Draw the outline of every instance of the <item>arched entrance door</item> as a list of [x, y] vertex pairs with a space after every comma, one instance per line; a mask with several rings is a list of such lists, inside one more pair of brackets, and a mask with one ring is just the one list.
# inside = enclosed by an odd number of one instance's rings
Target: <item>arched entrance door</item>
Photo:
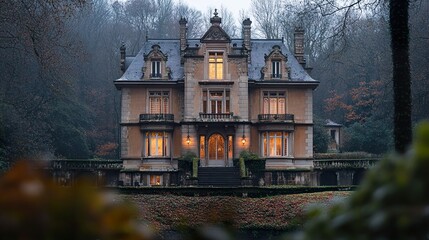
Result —
[[211, 166], [225, 166], [225, 152], [226, 154], [225, 147], [225, 140], [223, 136], [217, 133], [213, 134], [212, 134], [208, 140], [208, 165]]

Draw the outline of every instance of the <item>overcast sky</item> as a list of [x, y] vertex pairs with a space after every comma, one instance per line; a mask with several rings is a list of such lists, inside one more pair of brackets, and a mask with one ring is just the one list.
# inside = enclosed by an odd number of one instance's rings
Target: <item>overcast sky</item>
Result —
[[241, 22], [242, 19], [239, 19], [239, 14], [240, 10], [248, 11], [250, 7], [251, 0], [174, 0], [177, 2], [181, 1], [192, 7], [197, 9], [204, 13], [206, 12], [208, 8], [214, 8], [212, 9], [218, 8], [218, 9], [222, 6], [226, 8], [234, 14], [234, 18], [235, 18], [237, 22]]

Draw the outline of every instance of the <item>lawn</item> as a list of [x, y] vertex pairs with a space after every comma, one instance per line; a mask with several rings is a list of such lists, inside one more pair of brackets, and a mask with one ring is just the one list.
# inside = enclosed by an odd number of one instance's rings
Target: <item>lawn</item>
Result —
[[236, 229], [261, 229], [288, 230], [301, 226], [304, 210], [308, 207], [315, 204], [328, 204], [334, 200], [340, 200], [345, 197], [349, 196], [351, 192], [320, 192], [318, 193], [295, 194], [256, 198], [249, 198], [222, 196], [194, 197], [167, 195], [120, 194], [119, 197], [124, 200], [133, 203], [138, 209], [139, 215], [139, 219], [147, 223], [156, 231], [174, 230], [184, 226], [193, 228], [205, 225], [211, 225], [223, 223]]

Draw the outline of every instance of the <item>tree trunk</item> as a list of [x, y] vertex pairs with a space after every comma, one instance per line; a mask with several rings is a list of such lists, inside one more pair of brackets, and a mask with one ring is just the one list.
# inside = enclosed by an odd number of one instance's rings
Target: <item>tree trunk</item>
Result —
[[394, 128], [395, 150], [400, 153], [404, 153], [411, 142], [412, 137], [411, 122], [411, 81], [409, 55], [409, 33], [408, 20], [409, 0], [390, 0], [390, 26], [393, 69], [394, 104]]

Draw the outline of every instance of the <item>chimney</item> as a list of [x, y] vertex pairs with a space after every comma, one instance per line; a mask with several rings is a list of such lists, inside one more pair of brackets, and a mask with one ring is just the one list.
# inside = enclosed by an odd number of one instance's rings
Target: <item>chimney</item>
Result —
[[120, 68], [122, 72], [123, 73], [124, 73], [126, 69], [125, 65], [126, 53], [126, 49], [125, 44], [123, 41], [120, 48]]
[[181, 17], [179, 21], [180, 29], [180, 49], [182, 52], [185, 51], [185, 50], [187, 46], [187, 22], [186, 18], [182, 17]]
[[252, 21], [248, 18], [243, 21], [243, 25], [242, 32], [243, 42], [247, 50], [251, 50], [251, 42], [250, 44], [251, 36], [251, 25]]
[[295, 57], [301, 65], [305, 68], [306, 62], [305, 58], [304, 57], [304, 29], [301, 27], [296, 27], [294, 33], [294, 53]]

